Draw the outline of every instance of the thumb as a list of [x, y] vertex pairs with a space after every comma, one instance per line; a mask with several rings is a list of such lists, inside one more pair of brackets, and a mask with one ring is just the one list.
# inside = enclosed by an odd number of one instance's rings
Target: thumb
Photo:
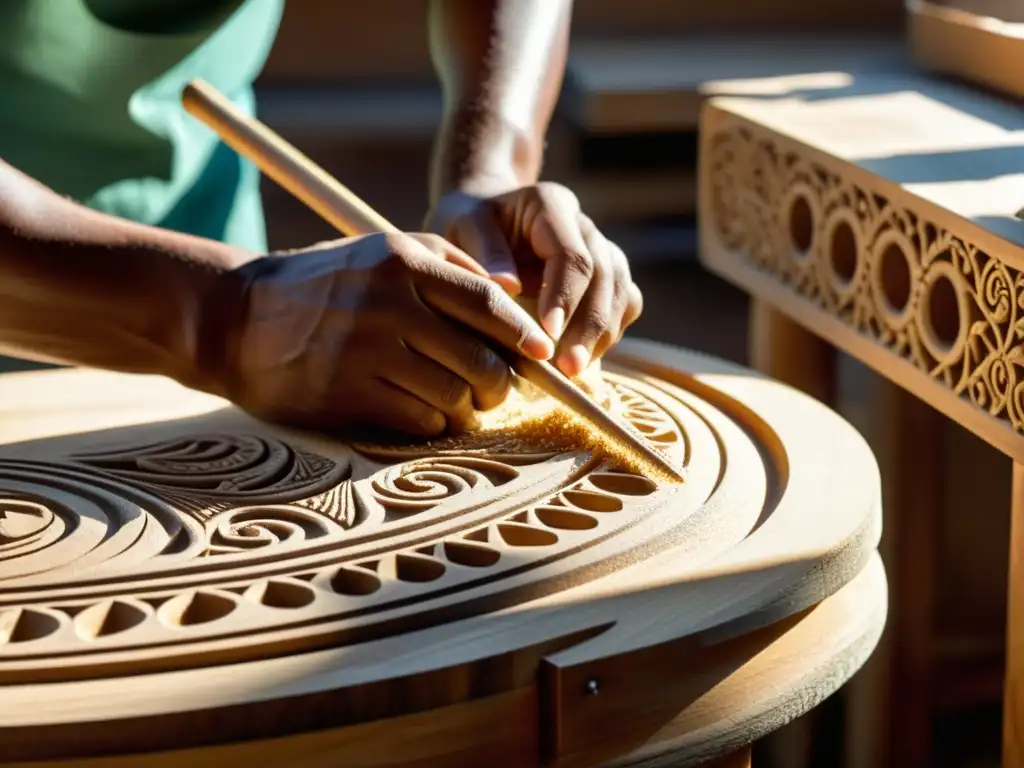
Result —
[[507, 240], [491, 210], [484, 206], [480, 206], [471, 212], [459, 218], [450, 230], [452, 242], [476, 260], [488, 273], [509, 295], [515, 297], [522, 292], [522, 284], [512, 252]]

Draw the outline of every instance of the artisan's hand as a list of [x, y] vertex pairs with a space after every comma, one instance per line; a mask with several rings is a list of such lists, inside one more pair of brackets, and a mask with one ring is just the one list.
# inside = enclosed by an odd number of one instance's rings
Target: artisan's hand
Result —
[[447, 428], [456, 432], [471, 423], [474, 408], [484, 411], [501, 403], [511, 383], [510, 367], [491, 348], [515, 348], [536, 359], [547, 359], [554, 345], [533, 320], [476, 263], [436, 235], [371, 235], [322, 244], [310, 249], [261, 258], [239, 269], [235, 292], [239, 319], [228, 323], [229, 338], [233, 338], [222, 377], [227, 396], [252, 413], [265, 418], [313, 428], [372, 425], [422, 436], [436, 436]]
[[477, 260], [511, 295], [539, 296], [539, 317], [545, 330], [559, 342], [554, 363], [568, 376], [576, 377], [594, 360], [599, 359], [639, 316], [643, 307], [641, 293], [631, 278], [628, 262], [621, 249], [605, 237], [582, 211], [574, 194], [561, 185], [543, 182], [489, 198], [456, 192], [443, 197], [427, 217], [427, 228], [438, 233]]

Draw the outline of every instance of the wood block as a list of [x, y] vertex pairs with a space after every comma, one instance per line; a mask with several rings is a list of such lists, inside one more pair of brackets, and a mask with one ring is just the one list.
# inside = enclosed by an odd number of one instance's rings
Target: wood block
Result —
[[225, 403], [158, 378], [68, 369], [0, 377], [0, 761], [133, 758], [160, 750], [207, 749], [283, 766], [300, 753], [321, 764], [480, 765], [595, 765], [640, 751], [645, 764], [687, 765], [739, 749], [833, 693], [863, 662], [877, 641], [885, 616], [885, 579], [875, 551], [880, 531], [879, 478], [871, 453], [855, 430], [813, 399], [731, 364], [649, 342], [627, 341], [608, 359], [606, 407], [642, 432], [689, 473], [686, 483], [665, 485], [614, 467], [582, 446], [559, 447], [500, 432], [412, 445], [353, 443], [261, 423]]
[[945, 5], [925, 0], [908, 0], [908, 28], [911, 51], [915, 61], [930, 70], [984, 86], [1017, 98], [1024, 97], [1024, 68], [1020, 65], [1024, 57], [1024, 5], [998, 0], [957, 0], [955, 5]]
[[1018, 460], [1024, 455], [1024, 379], [1018, 362], [1024, 357], [1024, 325], [1020, 321], [1024, 297], [1024, 222], [1015, 216], [1024, 199], [1024, 111], [976, 92], [909, 73], [854, 75], [849, 89], [811, 99], [718, 99], [709, 106], [702, 125], [701, 254], [706, 266], [769, 302]]
[[560, 108], [575, 125], [593, 133], [629, 133], [696, 130], [702, 104], [710, 96], [725, 94], [776, 98], [803, 94], [820, 94], [849, 87], [848, 69], [854, 65], [870, 69], [886, 69], [905, 57], [903, 39], [879, 35], [854, 37], [829, 35], [790, 35], [728, 35], [638, 39], [576, 37], [572, 43]]

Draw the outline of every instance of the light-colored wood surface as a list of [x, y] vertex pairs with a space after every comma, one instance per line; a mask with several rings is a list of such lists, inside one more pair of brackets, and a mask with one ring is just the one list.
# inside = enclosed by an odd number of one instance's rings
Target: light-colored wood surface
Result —
[[[822, 692], [850, 673], [849, 667], [869, 653], [885, 620], [885, 579], [879, 560], [875, 559], [849, 584], [811, 610], [753, 633], [750, 637], [733, 639], [705, 658], [693, 678], [688, 697], [679, 697], [680, 714], [649, 735], [629, 754], [603, 764], [604, 768], [740, 768], [749, 764], [749, 749], [743, 748], [719, 758], [713, 755], [729, 748], [719, 734], [734, 725], [723, 719], [722, 712], [736, 712], [741, 721], [754, 723], [760, 733], [791, 713], [776, 706], [780, 694], [796, 686]], [[371, 765], [449, 768], [485, 765], [513, 768], [538, 766], [537, 689], [528, 686], [515, 691], [441, 709], [380, 722], [282, 738], [143, 755], [129, 755], [56, 762], [4, 763], [10, 768], [162, 768], [187, 765], [193, 768], [211, 768], [228, 765], [257, 765], [268, 768], [300, 765], [306, 768]]]
[[1004, 694], [1003, 763], [1004, 768], [1021, 768], [1024, 764], [1024, 465], [1015, 462], [1014, 466], [1011, 517], [1009, 596], [1007, 614], [1007, 665]]
[[741, 34], [721, 35], [695, 34], [691, 37], [667, 39], [655, 36], [639, 39], [577, 37], [572, 42], [560, 109], [575, 125], [594, 133], [638, 133], [654, 131], [689, 131], [697, 128], [701, 106], [708, 97], [722, 94], [775, 97], [808, 93], [843, 92], [851, 86], [847, 68], [854, 66], [885, 71], [906, 59], [903, 38], [888, 36], [839, 36], [824, 34], [789, 35], [776, 33], [753, 36]]
[[[797, 389], [834, 408], [837, 391], [837, 357], [833, 347], [768, 304], [755, 298], [751, 302], [749, 316], [748, 347], [748, 363], [756, 370]], [[806, 768], [810, 765], [814, 731], [813, 712], [805, 717], [791, 723], [765, 740], [764, 748], [770, 753], [773, 764], [796, 768]]]
[[[935, 72], [956, 77], [1018, 98], [1024, 96], [1024, 68], [1020, 64], [1024, 57], [1024, 5], [1010, 0], [972, 3], [962, 0], [954, 4], [941, 4], [924, 0], [907, 0], [909, 41], [914, 60]], [[989, 15], [1002, 12], [1005, 18]]]
[[[1017, 215], [1024, 191], [1024, 110], [985, 94], [925, 76], [906, 73], [866, 74], [856, 71], [848, 93], [811, 99], [717, 99], [708, 106], [702, 127], [700, 198], [702, 259], [708, 267], [930, 405], [1019, 462], [1024, 456], [1024, 382], [1020, 375], [1024, 336], [1021, 308], [1024, 304], [1024, 222]], [[927, 724], [925, 693], [948, 698], [948, 689], [927, 681], [928, 668], [914, 656], [928, 640], [933, 551], [911, 562], [897, 541], [900, 563], [893, 563], [893, 591], [902, 604], [915, 594], [914, 616], [894, 607], [891, 669], [905, 705], [895, 716], [907, 718], [893, 738], [919, 747], [902, 758], [912, 764], [920, 760]], [[892, 435], [895, 469], [879, 454], [887, 473], [904, 473], [895, 484], [908, 483], [923, 460], [934, 477], [942, 458], [922, 456], [938, 442], [931, 415], [924, 424], [910, 419]], [[895, 535], [924, 548], [936, 532], [929, 527], [929, 497], [938, 485], [887, 496], [888, 511], [901, 520]], [[1008, 683], [1020, 662], [1021, 646], [1009, 642]], [[892, 498], [914, 498], [910, 509], [900, 509]], [[933, 482], [915, 475], [914, 484]]]
[[[703, 737], [675, 730], [672, 757], [683, 762], [748, 743], [804, 711], [841, 684], [871, 651], [884, 618], [884, 579], [872, 558], [879, 534], [879, 482], [874, 459], [854, 430], [811, 398], [730, 364], [660, 345], [628, 340], [615, 351], [605, 375], [614, 392], [608, 407], [657, 440], [690, 469], [688, 483], [664, 486], [602, 466], [586, 453], [554, 453], [507, 440], [403, 447], [356, 445], [266, 426], [212, 398], [156, 378], [63, 370], [0, 376], [0, 479], [5, 507], [0, 669], [0, 759], [57, 758], [219, 744], [400, 718], [502, 695], [537, 687], [542, 749], [551, 757], [575, 765], [583, 744], [610, 760], [639, 747], [684, 711], [701, 718]], [[858, 576], [870, 595], [871, 611], [850, 611], [831, 654], [819, 636], [821, 655], [791, 654], [807, 664], [804, 676], [782, 669], [763, 692], [733, 693], [714, 706], [692, 709], [694, 668], [730, 681], [757, 631], [802, 614]], [[596, 722], [605, 736], [591, 746]], [[643, 716], [622, 718], [623, 706]]]
[[1018, 322], [1024, 260], [1024, 222], [1014, 216], [1024, 194], [1024, 111], [957, 87], [908, 76], [863, 79], [860, 95], [814, 101], [722, 99], [708, 108], [702, 140], [701, 255], [706, 266], [772, 304], [809, 329], [858, 358], [1014, 458], [1024, 459], [1024, 386], [1017, 363], [1024, 341]]
[[891, 617], [884, 640], [888, 657], [885, 708], [878, 713], [888, 717], [887, 729], [891, 737], [883, 744], [885, 755], [881, 765], [932, 765], [932, 708], [936, 691], [935, 678], [942, 674], [935, 663], [937, 557], [939, 550], [939, 529], [942, 513], [943, 417], [929, 405], [884, 379], [877, 381], [872, 404], [873, 432], [877, 439], [875, 450], [883, 480], [886, 540], [881, 550], [890, 577]]
[[[345, 186], [263, 123], [245, 114], [220, 92], [202, 80], [194, 80], [186, 86], [182, 95], [182, 102], [188, 112], [211, 128], [229, 145], [347, 236], [358, 236], [381, 232], [397, 234], [401, 231]], [[565, 406], [576, 416], [588, 423], [600, 441], [613, 444], [621, 454], [632, 457], [636, 464], [649, 470], [651, 475], [681, 481], [685, 478], [678, 465], [669, 460], [639, 432], [608, 414], [575, 382], [569, 379], [551, 363], [522, 356], [516, 348], [509, 348], [506, 356], [518, 375]]]
[[836, 395], [837, 360], [834, 348], [814, 334], [765, 302], [756, 299], [751, 303], [748, 362], [754, 369], [796, 388], [827, 405], [834, 406]]

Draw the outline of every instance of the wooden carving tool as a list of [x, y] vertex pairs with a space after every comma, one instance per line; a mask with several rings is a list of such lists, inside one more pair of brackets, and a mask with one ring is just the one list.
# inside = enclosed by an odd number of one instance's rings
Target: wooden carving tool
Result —
[[[216, 132], [222, 140], [344, 234], [354, 236], [376, 232], [396, 232], [400, 231], [337, 180], [261, 122], [242, 113], [220, 92], [202, 80], [194, 80], [184, 88], [182, 98], [185, 109]], [[656, 476], [664, 476], [677, 481], [685, 480], [683, 472], [671, 464], [640, 435], [608, 414], [581, 389], [551, 364], [526, 358], [515, 352], [505, 356], [515, 373], [558, 401], [587, 422], [604, 437]]]

